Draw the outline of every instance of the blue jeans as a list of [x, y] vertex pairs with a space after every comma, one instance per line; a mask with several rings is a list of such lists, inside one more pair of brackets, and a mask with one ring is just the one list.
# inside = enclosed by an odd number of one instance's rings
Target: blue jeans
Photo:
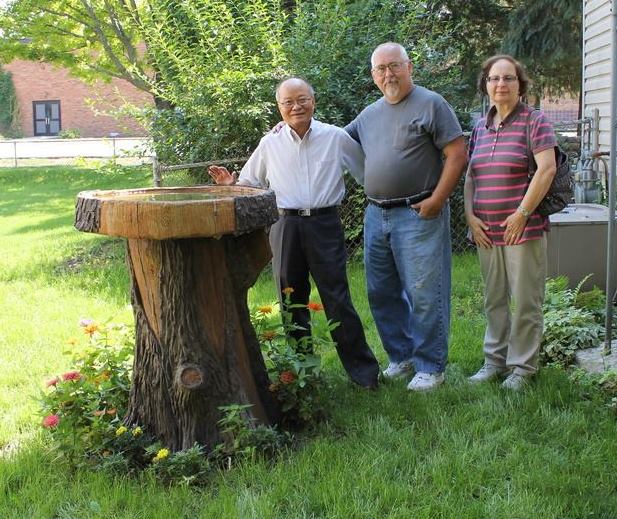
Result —
[[451, 248], [449, 222], [449, 204], [445, 205], [440, 215], [433, 219], [422, 219], [414, 209], [406, 207], [382, 209], [369, 203], [365, 213], [364, 228], [365, 247], [364, 254], [369, 305], [381, 339], [390, 361], [397, 362], [411, 360], [417, 372], [440, 373], [444, 371], [447, 360], [451, 283]]

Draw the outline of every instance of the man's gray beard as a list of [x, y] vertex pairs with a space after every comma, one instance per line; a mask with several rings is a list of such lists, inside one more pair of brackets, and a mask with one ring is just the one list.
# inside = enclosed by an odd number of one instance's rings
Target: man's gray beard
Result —
[[387, 83], [385, 87], [385, 90], [389, 97], [395, 97], [399, 94], [400, 90], [400, 85], [397, 83]]

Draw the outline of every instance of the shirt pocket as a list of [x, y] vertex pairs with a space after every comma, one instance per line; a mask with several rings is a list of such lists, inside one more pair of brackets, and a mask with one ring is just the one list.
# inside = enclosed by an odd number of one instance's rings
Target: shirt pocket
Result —
[[413, 122], [411, 123], [401, 124], [396, 127], [393, 148], [399, 150], [404, 150], [409, 148], [416, 142], [425, 138], [426, 133], [420, 122]]

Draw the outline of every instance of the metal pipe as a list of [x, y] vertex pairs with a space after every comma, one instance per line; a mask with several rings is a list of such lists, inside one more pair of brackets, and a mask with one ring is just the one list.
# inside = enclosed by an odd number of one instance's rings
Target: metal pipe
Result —
[[615, 286], [613, 277], [614, 257], [615, 201], [617, 154], [617, 58], [615, 54], [617, 50], [617, 0], [613, 0], [611, 21], [612, 41], [611, 53], [612, 57], [611, 92], [611, 131], [610, 154], [609, 191], [609, 203], [607, 249], [606, 305], [605, 328], [605, 339], [604, 354], [608, 356], [611, 352], [612, 335], [613, 301], [615, 290]]
[[591, 130], [592, 128], [591, 137], [591, 144], [590, 148], [592, 153], [599, 151], [599, 137], [600, 133], [599, 116], [599, 108], [594, 108], [592, 112], [592, 121]]

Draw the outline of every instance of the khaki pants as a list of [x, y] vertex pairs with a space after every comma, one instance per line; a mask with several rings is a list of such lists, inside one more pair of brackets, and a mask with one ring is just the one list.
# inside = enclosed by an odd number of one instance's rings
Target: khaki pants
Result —
[[546, 233], [540, 240], [532, 240], [513, 246], [495, 246], [491, 249], [478, 249], [481, 270], [485, 285], [485, 299], [484, 303], [487, 326], [484, 341], [485, 364], [512, 368], [514, 373], [525, 376], [536, 372], [538, 356], [543, 330], [543, 320], [542, 305], [544, 300], [546, 272]]

